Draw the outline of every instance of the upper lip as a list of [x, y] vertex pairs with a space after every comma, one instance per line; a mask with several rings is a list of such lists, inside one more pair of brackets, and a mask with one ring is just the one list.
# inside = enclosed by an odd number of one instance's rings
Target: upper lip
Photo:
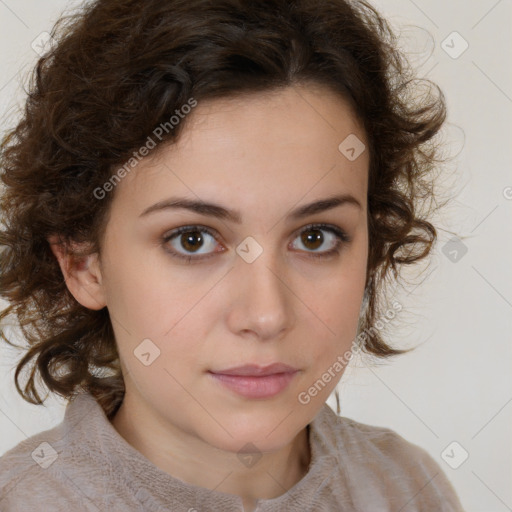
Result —
[[289, 365], [282, 363], [275, 363], [265, 366], [251, 364], [215, 371], [210, 372], [217, 374], [247, 376], [264, 376], [281, 373], [288, 373], [297, 371], [297, 369]]

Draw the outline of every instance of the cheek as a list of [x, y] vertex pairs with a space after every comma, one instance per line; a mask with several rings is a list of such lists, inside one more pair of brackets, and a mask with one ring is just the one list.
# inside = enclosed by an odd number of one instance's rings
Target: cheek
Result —
[[360, 311], [364, 293], [366, 273], [366, 261], [364, 254], [360, 253], [351, 258], [346, 258], [335, 272], [318, 284], [317, 291], [309, 300], [318, 307], [319, 317], [323, 319], [333, 332], [333, 336], [340, 337], [355, 336], [356, 334]]
[[[127, 368], [139, 381], [143, 380], [150, 386], [169, 378], [165, 370], [177, 375], [196, 365], [201, 353], [201, 345], [206, 338], [208, 330], [205, 326], [211, 313], [208, 309], [208, 301], [205, 296], [214, 283], [212, 279], [192, 284], [177, 272], [169, 277], [169, 272], [150, 261], [129, 257], [117, 260], [117, 265], [110, 265], [108, 269], [107, 303], [121, 357]], [[145, 362], [151, 363], [146, 367]]]
[[316, 368], [317, 372], [329, 367], [337, 358], [351, 348], [351, 346], [357, 335], [360, 312], [364, 291], [366, 262], [363, 258], [364, 265], [359, 262], [353, 265], [346, 265], [324, 282], [319, 282], [314, 292], [308, 295], [307, 303], [312, 313], [302, 317], [309, 325], [308, 332], [313, 333], [310, 345], [304, 345], [303, 349], [311, 355], [311, 364]]
[[349, 282], [347, 281], [341, 281], [339, 286], [326, 290], [323, 299], [323, 306], [326, 313], [326, 322], [334, 332], [336, 336], [342, 336], [345, 338], [349, 335], [353, 337], [356, 334], [359, 317], [360, 309], [364, 292], [364, 282], [356, 281]]
[[318, 319], [311, 315], [305, 319], [310, 326], [303, 329], [311, 334], [304, 339], [301, 351], [308, 364], [307, 370], [298, 384], [298, 399], [300, 404], [318, 409], [328, 398], [341, 378], [350, 359], [350, 350], [356, 337], [364, 284], [360, 279], [344, 279], [340, 277], [335, 284], [319, 288], [318, 294], [309, 297], [318, 307]]
[[124, 328], [120, 335], [125, 338], [128, 332], [134, 340], [154, 337], [161, 338], [193, 310], [194, 304], [198, 302], [204, 293], [203, 286], [193, 286], [185, 281], [178, 271], [170, 275], [169, 270], [162, 266], [162, 261], [152, 261], [146, 254], [139, 257], [134, 253], [117, 258], [111, 258], [106, 268], [106, 292], [108, 309], [115, 323], [116, 319]]

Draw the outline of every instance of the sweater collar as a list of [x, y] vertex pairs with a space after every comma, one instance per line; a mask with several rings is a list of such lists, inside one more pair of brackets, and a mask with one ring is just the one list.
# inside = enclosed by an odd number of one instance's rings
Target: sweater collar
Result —
[[[172, 476], [159, 468], [133, 447], [116, 431], [99, 404], [90, 393], [82, 392], [69, 402], [65, 412], [64, 427], [67, 444], [71, 446], [72, 456], [93, 462], [94, 469], [103, 472], [107, 478], [116, 480], [116, 484], [125, 486], [147, 510], [172, 509], [178, 505], [186, 504], [191, 509], [216, 511], [235, 510], [243, 511], [242, 501], [240, 497], [190, 484]], [[336, 464], [336, 446], [332, 446], [332, 440], [327, 431], [327, 424], [337, 415], [325, 404], [310, 423], [308, 435], [311, 452], [311, 457], [308, 473], [290, 489], [279, 497], [259, 500], [257, 511], [275, 510], [280, 505], [292, 503], [296, 500], [302, 504], [307, 497], [314, 498], [315, 494], [325, 485], [333, 474]]]

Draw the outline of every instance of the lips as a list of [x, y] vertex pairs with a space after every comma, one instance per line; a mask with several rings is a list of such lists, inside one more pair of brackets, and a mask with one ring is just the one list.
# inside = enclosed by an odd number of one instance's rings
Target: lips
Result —
[[278, 374], [287, 373], [292, 373], [297, 371], [297, 369], [289, 365], [282, 363], [275, 363], [265, 366], [250, 364], [237, 367], [213, 371], [211, 373], [222, 375], [243, 376], [258, 377]]
[[299, 370], [289, 365], [282, 363], [276, 363], [266, 366], [253, 365], [253, 364], [209, 372], [212, 377], [221, 387], [247, 399], [269, 399], [278, 395], [285, 390], [299, 372]]

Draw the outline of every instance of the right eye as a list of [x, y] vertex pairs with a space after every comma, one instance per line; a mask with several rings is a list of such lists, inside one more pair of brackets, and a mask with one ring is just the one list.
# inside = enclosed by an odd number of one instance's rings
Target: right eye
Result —
[[[202, 260], [207, 258], [213, 256], [215, 252], [222, 252], [225, 250], [213, 250], [218, 243], [215, 233], [210, 229], [203, 226], [195, 225], [190, 226], [183, 226], [172, 231], [164, 236], [162, 241], [166, 249], [171, 255], [188, 261], [195, 260]], [[199, 257], [194, 255], [200, 255]]]

